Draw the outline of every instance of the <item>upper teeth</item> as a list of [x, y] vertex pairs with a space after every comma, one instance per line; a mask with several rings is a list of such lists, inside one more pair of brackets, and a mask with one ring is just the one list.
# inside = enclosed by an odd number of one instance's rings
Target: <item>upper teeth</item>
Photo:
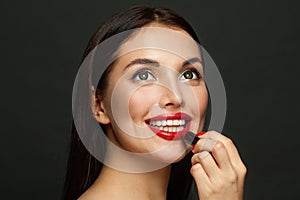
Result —
[[179, 120], [177, 119], [175, 120], [162, 120], [154, 121], [150, 121], [150, 125], [153, 126], [184, 126], [186, 123], [187, 122], [183, 119]]

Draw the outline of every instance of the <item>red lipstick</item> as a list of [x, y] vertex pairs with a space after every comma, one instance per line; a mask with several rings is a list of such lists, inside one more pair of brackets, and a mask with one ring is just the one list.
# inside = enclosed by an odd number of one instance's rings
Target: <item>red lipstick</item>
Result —
[[182, 139], [188, 131], [190, 127], [191, 118], [188, 114], [180, 112], [176, 112], [178, 113], [171, 114], [167, 114], [156, 116], [152, 118], [146, 120], [146, 122], [149, 128], [158, 136], [166, 140], [173, 140]]

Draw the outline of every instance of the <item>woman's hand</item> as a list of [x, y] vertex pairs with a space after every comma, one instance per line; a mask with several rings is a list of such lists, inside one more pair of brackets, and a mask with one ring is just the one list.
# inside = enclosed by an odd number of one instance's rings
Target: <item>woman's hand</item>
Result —
[[197, 142], [193, 149], [192, 166], [190, 171], [195, 180], [197, 187], [200, 200], [242, 200], [243, 198], [244, 183], [246, 172], [246, 168], [242, 161], [236, 148], [232, 141], [228, 138], [214, 131], [209, 131], [204, 135], [200, 136], [201, 139]]

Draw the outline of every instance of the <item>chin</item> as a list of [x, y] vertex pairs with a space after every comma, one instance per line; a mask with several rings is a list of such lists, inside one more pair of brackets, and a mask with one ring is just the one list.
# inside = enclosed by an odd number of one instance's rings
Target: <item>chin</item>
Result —
[[153, 159], [158, 160], [162, 162], [170, 164], [178, 162], [182, 160], [188, 153], [190, 151], [186, 146], [182, 145], [179, 148], [178, 145], [176, 149], [176, 147], [171, 147], [174, 145], [170, 145], [168, 146], [163, 148], [155, 152], [150, 153], [149, 157], [150, 156]]

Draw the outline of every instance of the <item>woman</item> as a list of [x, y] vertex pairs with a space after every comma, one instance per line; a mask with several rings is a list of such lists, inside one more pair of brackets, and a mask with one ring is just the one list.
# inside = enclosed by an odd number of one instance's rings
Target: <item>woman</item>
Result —
[[[92, 53], [94, 58], [99, 51], [95, 50], [104, 43], [109, 43], [111, 48], [104, 53], [108, 56], [109, 64], [98, 84], [91, 84], [92, 97], [91, 111], [93, 120], [100, 124], [108, 141], [101, 140], [100, 151], [104, 152], [99, 161], [86, 149], [85, 138], [92, 138], [82, 136], [78, 126], [73, 124], [72, 142], [64, 193], [64, 199], [191, 199], [225, 199], [242, 199], [246, 170], [233, 143], [226, 137], [214, 131], [202, 132], [200, 139], [192, 148], [188, 142], [184, 140], [189, 131], [198, 132], [207, 128], [209, 109], [209, 95], [204, 81], [201, 54], [195, 43], [199, 41], [191, 26], [181, 17], [169, 9], [136, 6], [114, 16], [99, 29], [91, 39], [83, 56], [83, 63], [87, 63], [87, 59]], [[94, 67], [103, 65], [103, 59], [93, 62]], [[124, 159], [123, 151], [132, 153]], [[112, 46], [108, 40], [114, 36], [118, 36], [113, 39]], [[95, 71], [91, 79], [98, 79]], [[139, 156], [131, 160], [131, 154]], [[116, 153], [115, 147], [123, 150]], [[105, 48], [100, 47], [101, 54]], [[119, 34], [125, 32], [125, 36]]]

